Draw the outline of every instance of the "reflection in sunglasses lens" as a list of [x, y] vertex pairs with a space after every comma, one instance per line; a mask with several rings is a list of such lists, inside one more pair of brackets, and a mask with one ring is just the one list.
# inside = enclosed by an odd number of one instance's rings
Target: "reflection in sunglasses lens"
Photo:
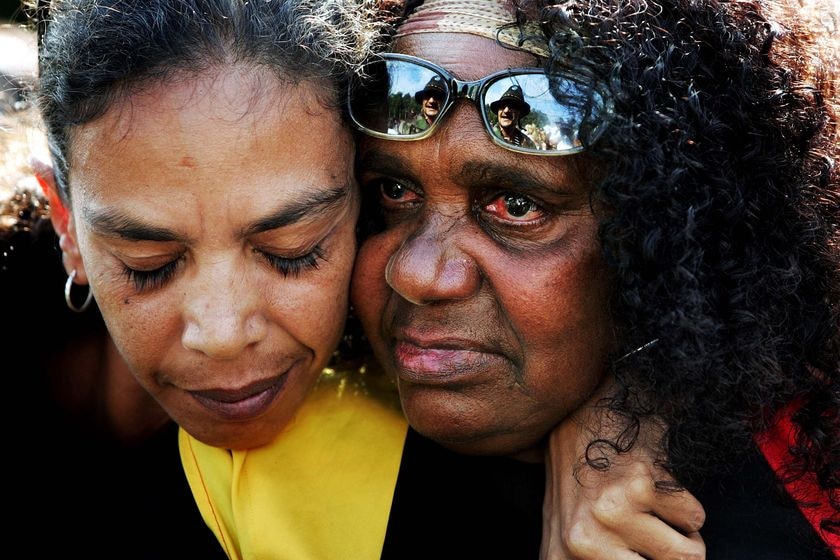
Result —
[[584, 135], [588, 133], [592, 117], [601, 113], [603, 108], [600, 96], [570, 80], [566, 80], [558, 84], [555, 93], [551, 92], [549, 79], [543, 74], [534, 73], [506, 76], [498, 79], [486, 88], [483, 102], [486, 118], [495, 137], [504, 143], [519, 147], [552, 152], [565, 152], [582, 148]]
[[[595, 140], [604, 127], [609, 110], [603, 96], [594, 88], [570, 78], [555, 78], [553, 82], [541, 71], [516, 70], [475, 82], [481, 95], [479, 102], [485, 126], [496, 142], [515, 150], [556, 155], [578, 152]], [[450, 80], [444, 73], [410, 60], [387, 58], [367, 66], [364, 80], [356, 82], [351, 89], [349, 108], [351, 119], [364, 130], [387, 137], [410, 140], [424, 137], [449, 104]]]
[[351, 116], [364, 127], [376, 132], [396, 136], [416, 136], [426, 131], [434, 122], [442, 110], [447, 98], [448, 87], [444, 78], [430, 69], [404, 61], [391, 60], [370, 65], [367, 70], [367, 76], [362, 84], [357, 83], [351, 96], [350, 105]]

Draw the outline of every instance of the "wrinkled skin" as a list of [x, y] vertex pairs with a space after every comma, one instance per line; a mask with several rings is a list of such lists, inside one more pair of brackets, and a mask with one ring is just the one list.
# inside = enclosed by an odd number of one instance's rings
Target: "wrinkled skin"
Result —
[[[354, 275], [352, 300], [379, 360], [397, 383], [403, 408], [411, 424], [421, 433], [459, 452], [507, 455], [527, 461], [546, 461], [548, 482], [544, 511], [542, 559], [601, 558], [703, 558], [704, 548], [696, 532], [690, 539], [667, 524], [695, 531], [702, 523], [702, 506], [689, 494], [665, 495], [654, 492], [654, 480], [668, 477], [652, 468], [653, 457], [642, 452], [628, 459], [628, 467], [600, 473], [582, 470], [584, 486], [575, 481], [573, 472], [591, 434], [578, 426], [593, 419], [589, 407], [611, 387], [605, 362], [614, 340], [606, 307], [609, 285], [597, 238], [598, 210], [589, 203], [594, 170], [583, 155], [552, 158], [516, 154], [492, 144], [474, 105], [461, 101], [452, 108], [431, 137], [413, 143], [363, 138], [358, 156], [360, 182], [366, 196], [381, 206], [382, 230], [363, 242]], [[475, 80], [499, 69], [535, 66], [535, 58], [472, 35], [423, 33], [399, 39], [392, 50], [431, 60], [464, 80]]]
[[[364, 139], [358, 158], [361, 184], [369, 196], [377, 192], [385, 217], [385, 230], [367, 240], [361, 248], [355, 276], [355, 306], [380, 361], [396, 379], [405, 413], [415, 429], [457, 451], [515, 455], [540, 461], [544, 436], [559, 421], [581, 405], [604, 376], [604, 360], [612, 341], [606, 308], [607, 278], [597, 242], [597, 218], [590, 204], [590, 188], [575, 158], [542, 158], [505, 151], [492, 143], [473, 104], [458, 102], [430, 138], [413, 142]], [[491, 41], [468, 35], [446, 34], [447, 49], [442, 49], [434, 33], [399, 40], [395, 49], [433, 61], [463, 79], [476, 79], [504, 67], [533, 67], [533, 57], [497, 46]]]
[[118, 350], [139, 382], [185, 430], [206, 443], [219, 447], [248, 448], [266, 444], [279, 432], [300, 405], [336, 346], [344, 324], [355, 244], [354, 230], [359, 203], [353, 176], [353, 138], [335, 111], [320, 104], [321, 86], [312, 83], [282, 84], [266, 70], [232, 66], [207, 70], [204, 74], [165, 85], [152, 85], [111, 106], [103, 116], [74, 130], [71, 146], [69, 179], [72, 202], [69, 221], [60, 232], [66, 270], [77, 270], [76, 282], [90, 286]]

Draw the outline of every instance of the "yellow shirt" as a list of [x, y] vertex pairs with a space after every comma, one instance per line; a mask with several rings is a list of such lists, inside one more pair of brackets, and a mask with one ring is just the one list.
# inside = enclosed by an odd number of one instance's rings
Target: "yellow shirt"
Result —
[[213, 531], [229, 557], [234, 560], [291, 560], [376, 559], [380, 557], [407, 428], [406, 421], [397, 407], [368, 395], [343, 382], [326, 382], [318, 384], [288, 427], [269, 445], [251, 450], [235, 451], [207, 446], [181, 430], [179, 436], [181, 459], [193, 494], [205, 521]]

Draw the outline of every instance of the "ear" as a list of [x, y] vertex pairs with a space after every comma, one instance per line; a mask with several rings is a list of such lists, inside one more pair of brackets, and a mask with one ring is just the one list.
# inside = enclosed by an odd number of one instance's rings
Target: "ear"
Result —
[[66, 231], [68, 222], [68, 210], [61, 199], [59, 194], [51, 164], [35, 156], [31, 156], [29, 161], [38, 183], [49, 203], [50, 207], [50, 215], [55, 231], [60, 235]]
[[75, 269], [76, 273], [75, 283], [83, 285], [88, 283], [83, 261], [78, 248], [75, 226], [71, 213], [59, 195], [51, 164], [32, 156], [30, 163], [39, 184], [50, 205], [50, 218], [54, 229], [59, 238], [59, 245], [62, 251], [62, 259], [65, 271], [69, 274]]
[[70, 219], [65, 221], [66, 225], [65, 231], [59, 234], [59, 245], [62, 251], [62, 260], [65, 270], [68, 275], [74, 270], [76, 271], [75, 284], [84, 285], [88, 284], [88, 280], [83, 260], [78, 247], [75, 223], [70, 215]]

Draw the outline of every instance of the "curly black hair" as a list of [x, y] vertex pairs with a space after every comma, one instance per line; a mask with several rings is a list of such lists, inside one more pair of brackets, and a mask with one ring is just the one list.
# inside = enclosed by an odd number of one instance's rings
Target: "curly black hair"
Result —
[[[613, 370], [622, 390], [607, 406], [628, 427], [620, 437], [593, 442], [589, 451], [594, 466], [601, 446], [620, 452], [633, 445], [640, 420], [655, 416], [665, 422], [663, 466], [689, 486], [738, 455], [767, 426], [771, 415], [790, 402], [804, 402], [792, 419], [799, 430], [785, 477], [796, 478], [811, 471], [828, 494], [835, 510], [840, 511], [840, 168], [838, 141], [836, 57], [820, 64], [817, 37], [802, 22], [800, 7], [775, 1], [597, 0], [523, 1], [518, 3], [519, 18], [539, 21], [550, 43], [549, 76], [572, 72], [603, 84], [611, 93], [615, 109], [608, 133], [587, 151], [606, 171], [593, 196], [609, 210], [599, 230], [603, 253], [614, 274], [612, 313], [624, 341]], [[840, 533], [840, 514], [823, 522], [824, 530]]]

